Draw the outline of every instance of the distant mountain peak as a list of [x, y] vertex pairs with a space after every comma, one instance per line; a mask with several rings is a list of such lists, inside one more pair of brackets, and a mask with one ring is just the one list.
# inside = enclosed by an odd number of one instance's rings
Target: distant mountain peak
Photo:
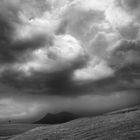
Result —
[[79, 115], [67, 112], [59, 112], [61, 113], [57, 113], [55, 114], [49, 113], [44, 117], [38, 121], [34, 122], [37, 124], [56, 124], [63, 123], [76, 119], [80, 117]]

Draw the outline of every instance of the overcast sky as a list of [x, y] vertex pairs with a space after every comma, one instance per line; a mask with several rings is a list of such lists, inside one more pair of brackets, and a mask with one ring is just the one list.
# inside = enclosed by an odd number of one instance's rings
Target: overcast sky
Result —
[[92, 113], [101, 112], [140, 103], [140, 18], [140, 0], [0, 0], [0, 120], [11, 119], [25, 119], [38, 118], [49, 112], [67, 111], [79, 113], [83, 113], [88, 112]]

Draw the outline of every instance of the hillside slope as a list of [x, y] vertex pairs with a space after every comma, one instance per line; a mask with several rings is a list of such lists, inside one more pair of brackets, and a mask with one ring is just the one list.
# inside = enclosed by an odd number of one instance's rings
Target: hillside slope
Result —
[[21, 135], [15, 137], [10, 140], [95, 140], [139, 140], [140, 138], [140, 111], [139, 107], [135, 107], [133, 108], [127, 109], [113, 113], [108, 114], [96, 117], [79, 119], [63, 124], [59, 125], [45, 126], [36, 128], [29, 131]]

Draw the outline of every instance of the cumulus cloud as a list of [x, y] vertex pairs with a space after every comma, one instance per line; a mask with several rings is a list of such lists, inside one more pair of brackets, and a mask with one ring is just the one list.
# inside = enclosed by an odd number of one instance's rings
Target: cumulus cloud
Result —
[[110, 68], [104, 60], [100, 60], [96, 58], [92, 58], [94, 59], [90, 61], [87, 65], [87, 67], [77, 70], [74, 73], [74, 79], [79, 80], [98, 80], [111, 76], [113, 76], [114, 70]]
[[0, 5], [0, 79], [1, 91], [10, 95], [10, 91], [16, 94], [20, 91], [20, 94], [31, 95], [51, 96], [68, 97], [77, 97], [89, 95], [108, 95], [127, 90], [139, 90], [139, 65], [140, 61], [139, 54], [140, 37], [139, 2], [138, 0], [110, 0], [104, 1], [94, 0], [90, 1], [84, 0], [42, 0], [38, 1], [20, 0], [1, 0]]
[[81, 47], [80, 42], [73, 37], [69, 35], [62, 35], [60, 36], [55, 36], [55, 37], [52, 42], [53, 42], [52, 47], [50, 43], [50, 45], [42, 47], [39, 48], [29, 52], [30, 53], [25, 53], [24, 57], [23, 55], [24, 61], [21, 63], [15, 64], [15, 69], [17, 69], [17, 70], [25, 73], [25, 75], [29, 75], [33, 73], [31, 72], [43, 72], [48, 73], [55, 72], [66, 69], [71, 67], [77, 62], [84, 61], [84, 59], [85, 53], [83, 48]]

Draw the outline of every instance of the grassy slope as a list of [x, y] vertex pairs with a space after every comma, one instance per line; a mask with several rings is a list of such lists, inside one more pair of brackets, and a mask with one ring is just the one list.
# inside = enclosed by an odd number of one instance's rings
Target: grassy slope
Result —
[[33, 129], [23, 134], [11, 139], [12, 140], [95, 140], [139, 140], [140, 138], [140, 111], [139, 107], [135, 107], [135, 108], [126, 109], [121, 111], [118, 111], [114, 113], [101, 116], [97, 117], [89, 118], [78, 119], [64, 124], [58, 125], [48, 126], [44, 126]]

